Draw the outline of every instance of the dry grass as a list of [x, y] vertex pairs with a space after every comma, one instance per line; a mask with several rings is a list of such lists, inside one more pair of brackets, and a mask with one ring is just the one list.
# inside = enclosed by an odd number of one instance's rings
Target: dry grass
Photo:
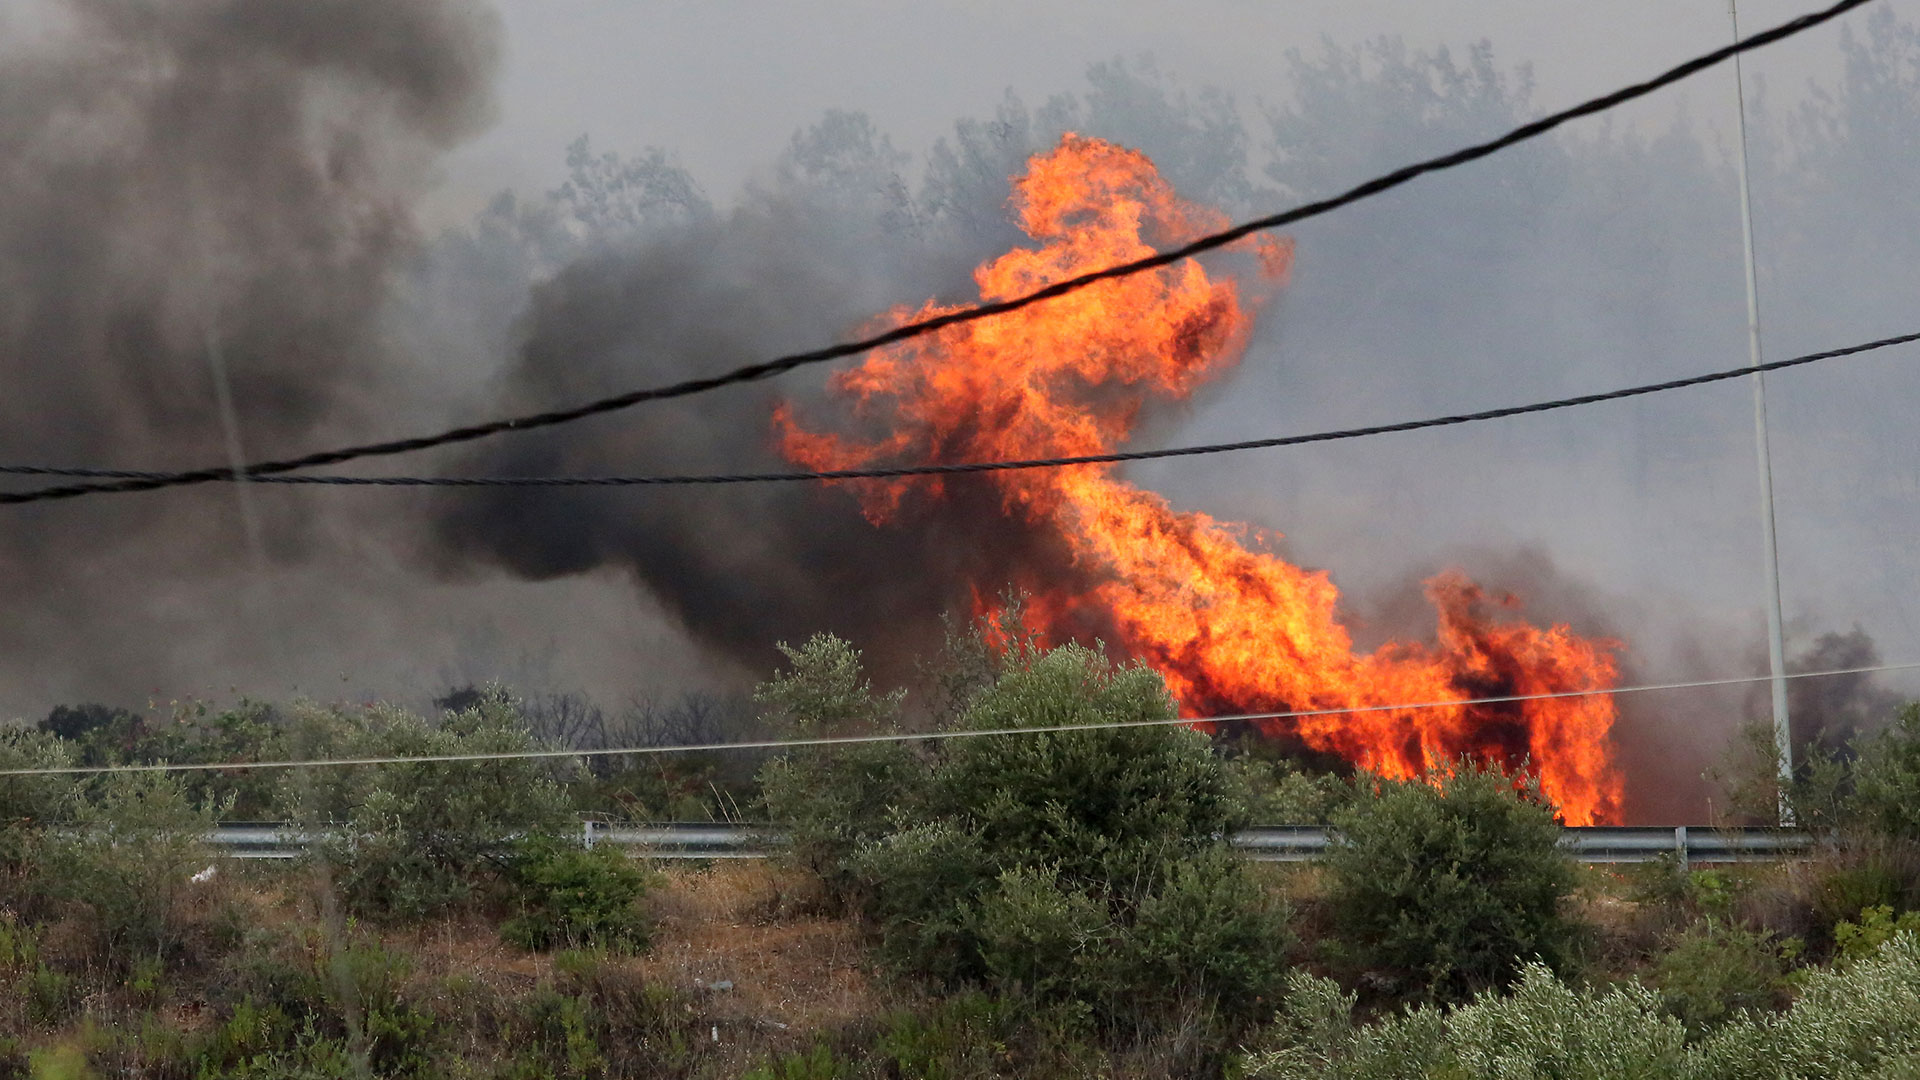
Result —
[[[680, 990], [706, 992], [715, 1015], [807, 1032], [824, 1031], [872, 1015], [875, 1006], [858, 925], [849, 919], [825, 917], [806, 879], [763, 860], [727, 860], [699, 868], [670, 868], [651, 899], [659, 922], [653, 946], [637, 963], [651, 979]], [[731, 982], [730, 990], [714, 991], [712, 986]]]
[[[804, 879], [760, 860], [728, 860], [705, 866], [678, 864], [663, 869], [647, 902], [657, 921], [652, 946], [641, 956], [607, 958], [606, 966], [694, 998], [706, 1023], [737, 1032], [757, 1030], [780, 1042], [783, 1031], [803, 1041], [872, 1015], [876, 1007], [856, 922], [822, 915]], [[415, 979], [426, 985], [450, 975], [464, 976], [506, 997], [515, 995], [555, 976], [554, 955], [525, 952], [501, 942], [494, 921], [473, 915], [389, 935], [388, 944], [416, 959]]]

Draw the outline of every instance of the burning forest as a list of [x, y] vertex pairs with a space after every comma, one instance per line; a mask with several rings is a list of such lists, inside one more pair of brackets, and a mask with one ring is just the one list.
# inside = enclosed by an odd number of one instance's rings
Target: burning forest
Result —
[[[1359, 653], [1340, 619], [1340, 594], [1326, 572], [1301, 569], [1273, 554], [1259, 531], [1181, 510], [1103, 465], [987, 473], [1001, 514], [1048, 541], [1028, 548], [1046, 557], [993, 565], [963, 583], [980, 615], [1007, 580], [1031, 597], [1027, 618], [1047, 639], [1101, 639], [1160, 673], [1187, 716], [1292, 711], [1316, 714], [1261, 722], [1264, 729], [1401, 780], [1465, 756], [1530, 769], [1569, 825], [1617, 821], [1623, 790], [1608, 743], [1616, 712], [1610, 695], [1536, 697], [1606, 689], [1615, 680], [1617, 643], [1519, 621], [1514, 598], [1489, 593], [1456, 571], [1435, 576], [1424, 587], [1438, 618], [1434, 642], [1397, 642]], [[1208, 268], [1194, 262], [1101, 284], [998, 319], [966, 324], [877, 353], [831, 380], [845, 408], [825, 419], [781, 403], [772, 421], [782, 454], [811, 468], [1071, 456], [1109, 452], [1125, 443], [1153, 407], [1182, 401], [1235, 368], [1263, 302], [1286, 282], [1292, 249], [1267, 239]], [[981, 264], [974, 275], [982, 301], [1004, 299], [1089, 270], [1132, 260], [1226, 224], [1223, 214], [1182, 200], [1142, 153], [1071, 133], [1014, 179], [1011, 206], [1032, 243]], [[843, 482], [875, 528], [952, 513], [954, 479], [930, 478]], [[886, 325], [937, 315], [951, 308], [932, 304], [888, 313]], [[1444, 704], [1487, 698], [1532, 698], [1476, 704]]]

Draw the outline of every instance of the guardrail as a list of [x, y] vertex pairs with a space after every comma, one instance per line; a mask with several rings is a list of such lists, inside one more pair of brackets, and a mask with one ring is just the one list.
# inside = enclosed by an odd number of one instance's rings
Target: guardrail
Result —
[[[1809, 834], [1779, 829], [1727, 829], [1696, 826], [1669, 827], [1577, 827], [1564, 829], [1560, 844], [1583, 862], [1601, 864], [1636, 863], [1670, 856], [1683, 864], [1784, 859], [1808, 852], [1815, 844]], [[583, 822], [581, 836], [583, 845], [617, 844], [647, 858], [686, 859], [763, 858], [777, 850], [785, 840], [773, 826], [720, 823], [629, 823]], [[1306, 862], [1318, 856], [1335, 841], [1330, 829], [1314, 826], [1268, 826], [1246, 829], [1232, 836], [1233, 845], [1255, 861]], [[314, 837], [281, 823], [235, 823], [220, 825], [207, 840], [232, 858], [283, 859], [297, 857]]]

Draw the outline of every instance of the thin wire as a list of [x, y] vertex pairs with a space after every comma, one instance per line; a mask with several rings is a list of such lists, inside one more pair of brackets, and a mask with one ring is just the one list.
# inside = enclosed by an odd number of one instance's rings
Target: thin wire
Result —
[[[254, 463], [241, 471], [254, 478], [370, 457], [386, 456], [477, 440], [498, 434], [564, 424], [648, 402], [680, 397], [773, 377], [804, 366], [852, 356], [958, 325], [1019, 310], [1105, 281], [1141, 273], [1230, 245], [1251, 235], [1304, 221], [1396, 188], [1424, 175], [1463, 165], [1547, 133], [1572, 120], [1596, 114], [1651, 93], [1743, 53], [1792, 36], [1835, 18], [1871, 0], [1841, 0], [1833, 5], [1691, 59], [1662, 74], [1523, 125], [1499, 137], [1411, 165], [1360, 184], [1344, 193], [1243, 223], [1170, 250], [1061, 281], [1016, 298], [985, 304], [909, 323], [877, 335], [742, 367], [726, 373], [617, 395], [573, 407], [450, 429], [436, 434], [317, 452], [298, 457]], [[215, 467], [99, 483], [58, 486], [0, 495], [0, 505], [70, 498], [97, 493], [142, 491], [230, 480], [237, 474], [231, 467]]]
[[[1558, 410], [1686, 388], [1794, 367], [1920, 341], [1920, 331], [1837, 349], [1679, 379], [1536, 403], [1367, 427], [1213, 444], [1064, 457], [850, 469], [703, 475], [600, 476], [359, 477], [328, 474], [240, 475], [241, 482], [352, 486], [535, 487], [693, 486], [754, 483], [859, 480], [1037, 469], [1205, 455], [1354, 439]], [[164, 478], [175, 474], [109, 469], [0, 464], [0, 474], [132, 478]], [[238, 477], [232, 473], [220, 479], [230, 482]]]
[[[598, 757], [748, 750], [780, 750], [807, 747], [936, 741], [965, 738], [1207, 724], [1466, 707], [1534, 701], [1740, 685], [1769, 681], [1772, 675], [1762, 675], [1621, 687], [1399, 704], [1120, 721], [843, 736], [830, 736], [662, 746], [488, 752], [484, 753], [235, 762], [169, 763], [0, 769], [0, 776], [18, 776], [238, 770]], [[1788, 674], [1787, 678], [1799, 679], [1920, 669], [1920, 661]]]

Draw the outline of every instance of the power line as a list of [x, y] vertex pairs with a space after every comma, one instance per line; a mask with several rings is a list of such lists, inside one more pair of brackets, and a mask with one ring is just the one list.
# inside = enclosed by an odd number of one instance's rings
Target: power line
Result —
[[[1399, 704], [1120, 721], [862, 735], [759, 740], [662, 746], [486, 752], [482, 753], [235, 762], [169, 763], [0, 769], [0, 776], [85, 775], [117, 773], [214, 771], [598, 757], [751, 750], [781, 750], [825, 746], [942, 741], [965, 738], [1207, 724], [1466, 707], [1545, 700], [1732, 686], [1771, 681], [1772, 675], [1761, 675], [1607, 688]], [[1786, 679], [1802, 679], [1920, 669], [1920, 661], [1787, 674]]]
[[[849, 469], [725, 474], [621, 476], [506, 476], [452, 477], [387, 476], [363, 477], [323, 474], [245, 475], [246, 482], [348, 486], [545, 487], [697, 486], [730, 484], [875, 479], [1037, 469], [1206, 455], [1355, 439], [1559, 410], [1691, 387], [1804, 365], [1920, 341], [1920, 331], [1909, 333], [1777, 361], [1590, 394], [1466, 413], [1363, 427], [1222, 443], [1063, 457]], [[14, 465], [0, 465], [0, 474], [136, 479], [163, 479], [174, 474], [130, 470]], [[235, 480], [231, 472], [220, 480]]]
[[[655, 401], [676, 398], [773, 377], [803, 366], [844, 358], [939, 331], [947, 327], [1008, 313], [1106, 281], [1143, 272], [1228, 246], [1251, 235], [1317, 217], [1403, 185], [1423, 175], [1463, 165], [1547, 133], [1572, 120], [1602, 112], [1644, 96], [1743, 53], [1801, 33], [1871, 1], [1841, 0], [1833, 5], [1686, 61], [1662, 74], [1523, 125], [1499, 137], [1401, 168], [1337, 195], [1243, 223], [1164, 252], [1060, 281], [1022, 296], [912, 322], [874, 336], [789, 355], [717, 375], [625, 393], [572, 407], [455, 428], [435, 434], [323, 451], [292, 458], [259, 462], [237, 471], [253, 478], [478, 440], [498, 434], [558, 425]], [[238, 473], [230, 467], [211, 467], [181, 472], [52, 487], [0, 495], [0, 505], [63, 499], [98, 493], [142, 491], [230, 480]]]

